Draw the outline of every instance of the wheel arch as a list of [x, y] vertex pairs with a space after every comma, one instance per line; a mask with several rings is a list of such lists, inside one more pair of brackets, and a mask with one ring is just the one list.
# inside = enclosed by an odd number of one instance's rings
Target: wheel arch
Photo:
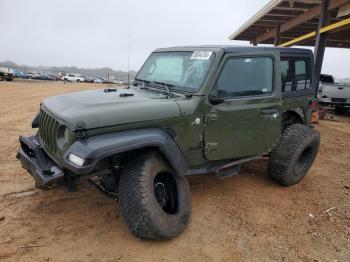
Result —
[[[64, 166], [74, 173], [81, 174], [87, 174], [92, 173], [100, 161], [112, 156], [129, 152], [134, 153], [140, 150], [156, 150], [160, 152], [169, 163], [176, 173], [181, 176], [186, 174], [188, 167], [187, 162], [180, 149], [171, 135], [162, 129], [139, 129], [135, 130], [131, 130], [94, 136], [83, 140], [79, 140], [72, 144], [64, 154]], [[71, 153], [84, 159], [87, 163], [84, 167], [79, 167], [69, 162], [68, 157]]]
[[301, 124], [305, 124], [305, 121], [304, 116], [301, 109], [299, 108], [292, 108], [294, 109], [289, 109], [284, 111], [282, 114], [282, 131], [283, 131], [290, 126], [298, 123]]

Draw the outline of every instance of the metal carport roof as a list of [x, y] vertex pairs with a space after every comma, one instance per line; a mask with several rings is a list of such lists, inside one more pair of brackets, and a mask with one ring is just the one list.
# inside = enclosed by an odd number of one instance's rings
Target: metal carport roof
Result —
[[[289, 46], [293, 45], [306, 46], [315, 46], [315, 41], [322, 11], [322, 0], [272, 0], [256, 14], [244, 24], [236, 31], [229, 36], [230, 40], [246, 40], [253, 44], [274, 44], [280, 46]], [[327, 33], [327, 47], [333, 47], [350, 48], [350, 0], [328, 0], [327, 22], [322, 24], [320, 28], [320, 33]]]

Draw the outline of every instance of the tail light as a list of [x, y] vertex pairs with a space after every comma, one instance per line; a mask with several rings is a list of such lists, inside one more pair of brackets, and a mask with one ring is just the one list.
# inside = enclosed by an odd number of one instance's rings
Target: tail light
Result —
[[317, 100], [313, 100], [311, 103], [311, 109], [313, 112], [318, 110], [318, 104]]

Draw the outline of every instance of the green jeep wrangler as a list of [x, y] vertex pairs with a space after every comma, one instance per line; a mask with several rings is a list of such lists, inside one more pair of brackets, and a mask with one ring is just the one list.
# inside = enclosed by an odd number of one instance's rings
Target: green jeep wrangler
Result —
[[38, 128], [37, 135], [28, 137], [20, 136], [20, 147], [17, 157], [34, 179], [36, 187], [47, 187], [60, 181], [72, 191], [76, 190], [76, 180], [84, 177], [95, 183], [102, 191], [119, 199], [123, 219], [133, 234], [138, 238], [156, 240], [173, 238], [183, 231], [190, 219], [191, 207], [191, 196], [187, 176], [212, 173], [222, 177], [238, 174], [241, 163], [268, 156], [268, 173], [274, 180], [285, 186], [293, 185], [303, 178], [311, 166], [318, 152], [320, 141], [319, 134], [311, 128], [311, 114], [317, 109], [315, 80], [312, 51], [303, 49], [262, 47], [206, 46], [190, 46], [158, 49], [151, 54], [138, 73], [131, 86], [124, 88], [76, 92], [45, 99], [40, 106], [40, 111], [31, 124], [33, 128]]

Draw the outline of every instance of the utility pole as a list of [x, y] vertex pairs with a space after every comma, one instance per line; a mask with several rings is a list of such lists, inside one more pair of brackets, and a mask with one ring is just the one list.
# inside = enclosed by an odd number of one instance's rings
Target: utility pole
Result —
[[131, 37], [129, 33], [129, 40], [128, 55], [128, 73], [127, 71], [128, 75], [128, 85], [129, 87], [130, 79], [130, 72], [129, 74], [130, 68], [130, 53], [131, 41]]
[[328, 25], [329, 19], [329, 11], [328, 13], [329, 0], [323, 0], [321, 4], [321, 10], [317, 31], [315, 42], [314, 57], [315, 55], [315, 64], [316, 86], [316, 95], [317, 93], [318, 85], [322, 67], [325, 50], [326, 47], [327, 33], [322, 33], [320, 32], [321, 28], [327, 25]]

